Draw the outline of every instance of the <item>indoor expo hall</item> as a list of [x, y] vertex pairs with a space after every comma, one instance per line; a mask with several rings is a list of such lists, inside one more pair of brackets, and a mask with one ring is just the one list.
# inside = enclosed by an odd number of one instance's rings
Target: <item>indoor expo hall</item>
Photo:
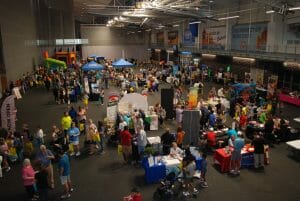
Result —
[[191, 200], [218, 201], [299, 201], [300, 158], [300, 1], [294, 0], [93, 0], [2, 0], [0, 6], [0, 101], [1, 105], [0, 130], [0, 201], [56, 201], [60, 200], [81, 201], [179, 201]]

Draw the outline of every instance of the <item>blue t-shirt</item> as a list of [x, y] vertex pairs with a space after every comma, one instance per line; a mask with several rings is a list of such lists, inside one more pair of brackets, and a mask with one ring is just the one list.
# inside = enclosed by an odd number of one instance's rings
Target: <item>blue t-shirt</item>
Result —
[[209, 117], [209, 125], [213, 127], [215, 126], [216, 118], [214, 114], [210, 114]]
[[236, 130], [235, 129], [231, 129], [227, 131], [227, 134], [229, 138], [233, 135], [233, 137], [234, 135], [236, 139], [238, 135], [238, 134]]
[[66, 176], [70, 175], [70, 164], [68, 155], [64, 154], [61, 158], [58, 165], [60, 170], [62, 167], [63, 169], [63, 171], [62, 176]]
[[244, 139], [243, 139], [239, 137], [235, 139], [233, 143], [234, 147], [235, 152], [236, 151], [239, 151], [240, 152], [243, 147], [244, 147], [245, 143]]
[[42, 165], [46, 167], [50, 165], [51, 163], [51, 159], [46, 158], [49, 156], [53, 156], [52, 152], [50, 150], [46, 150], [46, 151], [45, 155], [42, 151], [39, 151], [37, 155], [37, 159], [41, 162]]
[[71, 127], [68, 132], [70, 141], [72, 142], [76, 142], [79, 141], [80, 130], [76, 127], [73, 128]]

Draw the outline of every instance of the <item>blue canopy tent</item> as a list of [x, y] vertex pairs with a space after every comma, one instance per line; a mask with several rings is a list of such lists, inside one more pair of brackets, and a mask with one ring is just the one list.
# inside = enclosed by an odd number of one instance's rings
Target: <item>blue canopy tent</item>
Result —
[[86, 63], [86, 64], [82, 66], [82, 70], [85, 71], [89, 71], [93, 70], [95, 71], [102, 70], [105, 68], [100, 64], [96, 63], [95, 61], [90, 61], [92, 62]]
[[123, 59], [120, 59], [118, 60], [117, 61], [112, 63], [112, 66], [116, 68], [121, 68], [132, 67], [135, 65]]

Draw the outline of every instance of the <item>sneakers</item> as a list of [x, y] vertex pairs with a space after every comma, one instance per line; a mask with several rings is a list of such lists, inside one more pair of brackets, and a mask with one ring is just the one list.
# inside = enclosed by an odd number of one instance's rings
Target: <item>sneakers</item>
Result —
[[72, 196], [68, 193], [69, 194], [65, 194], [60, 197], [62, 199], [67, 199], [71, 197]]
[[75, 154], [75, 152], [73, 152], [69, 154], [71, 155], [69, 156], [74, 156]]
[[76, 156], [80, 156], [80, 154], [82, 153], [78, 152], [74, 155]]
[[70, 192], [71, 193], [75, 190], [72, 188], [69, 190]]
[[206, 188], [208, 187], [208, 184], [205, 182], [204, 181], [201, 185], [201, 187]]
[[6, 172], [9, 172], [11, 169], [9, 165], [6, 169]]

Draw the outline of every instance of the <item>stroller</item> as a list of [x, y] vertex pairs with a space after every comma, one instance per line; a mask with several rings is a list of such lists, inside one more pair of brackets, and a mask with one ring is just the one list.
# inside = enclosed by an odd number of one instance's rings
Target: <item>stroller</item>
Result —
[[172, 172], [167, 175], [167, 178], [160, 182], [160, 185], [156, 190], [153, 195], [153, 200], [158, 201], [171, 201], [173, 200], [175, 196], [174, 183], [176, 179], [175, 173], [173, 172]]

